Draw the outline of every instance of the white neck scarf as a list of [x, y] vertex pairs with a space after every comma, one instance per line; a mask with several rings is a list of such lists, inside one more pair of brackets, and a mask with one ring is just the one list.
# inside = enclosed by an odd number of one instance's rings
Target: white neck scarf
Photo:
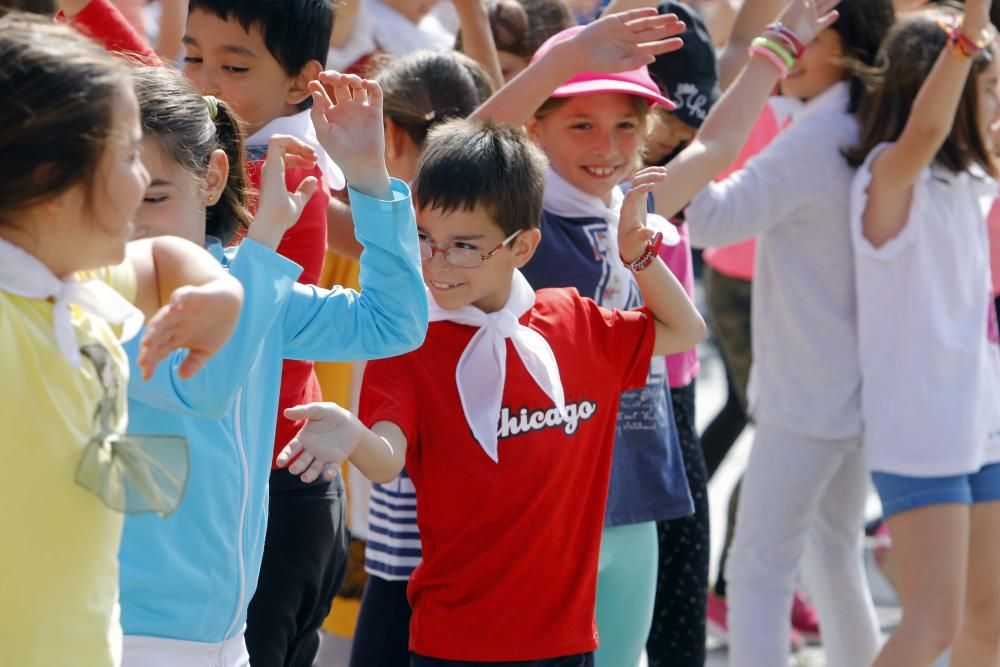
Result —
[[328, 187], [334, 191], [343, 190], [347, 184], [344, 174], [320, 144], [311, 118], [310, 111], [306, 110], [290, 116], [282, 116], [273, 120], [249, 137], [246, 143], [248, 147], [266, 147], [271, 137], [275, 134], [290, 135], [302, 141], [311, 147], [316, 152], [318, 166]]
[[73, 366], [79, 368], [82, 362], [71, 317], [71, 304], [90, 314], [103, 318], [111, 324], [123, 327], [122, 340], [130, 340], [140, 329], [143, 322], [143, 314], [106, 283], [96, 280], [81, 282], [72, 277], [61, 281], [39, 260], [22, 249], [0, 238], [0, 289], [25, 298], [51, 300], [53, 304], [53, 326], [55, 338], [61, 352]]
[[[559, 217], [572, 218], [592, 218], [603, 219], [608, 225], [605, 262], [609, 273], [605, 289], [606, 298], [601, 299], [599, 305], [609, 308], [624, 309], [629, 307], [628, 297], [633, 279], [631, 273], [621, 262], [617, 239], [620, 214], [625, 197], [618, 187], [613, 188], [610, 194], [610, 206], [606, 205], [600, 198], [582, 191], [571, 184], [550, 168], [547, 172], [543, 204], [544, 209]], [[668, 246], [677, 244], [681, 238], [675, 226], [659, 215], [647, 213], [646, 225], [663, 234], [663, 243]]]
[[455, 310], [447, 310], [440, 307], [428, 292], [430, 321], [448, 321], [479, 328], [466, 347], [459, 359], [456, 370], [456, 381], [464, 414], [475, 438], [489, 457], [498, 463], [498, 426], [505, 383], [507, 350], [506, 339], [510, 338], [525, 367], [537, 384], [562, 413], [565, 409], [565, 399], [559, 371], [554, 355], [547, 341], [536, 331], [520, 324], [519, 318], [535, 304], [535, 295], [527, 281], [519, 271], [515, 271], [510, 296], [504, 308], [494, 313], [486, 313], [471, 305]]

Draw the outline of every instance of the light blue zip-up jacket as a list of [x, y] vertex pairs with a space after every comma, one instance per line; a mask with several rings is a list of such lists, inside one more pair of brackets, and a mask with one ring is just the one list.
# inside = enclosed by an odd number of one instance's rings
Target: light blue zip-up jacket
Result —
[[389, 357], [405, 353], [421, 345], [427, 326], [427, 302], [422, 279], [414, 215], [406, 183], [392, 180], [393, 201], [381, 201], [350, 190], [357, 237], [365, 248], [361, 258], [360, 292], [338, 288], [331, 291], [295, 283], [302, 267], [249, 240], [224, 253], [218, 244], [209, 248], [245, 287], [244, 305], [234, 336], [192, 380], [180, 380], [177, 370], [184, 356], [179, 352], [164, 363], [149, 382], [143, 382], [136, 363], [139, 335], [127, 347], [133, 370], [129, 387], [129, 433], [185, 435], [189, 442], [190, 472], [186, 493], [178, 511], [166, 518], [137, 514], [126, 518], [120, 553], [122, 624], [126, 634], [218, 643], [240, 634], [246, 621], [247, 607], [257, 584], [266, 530], [268, 487], [283, 359], [339, 361]]

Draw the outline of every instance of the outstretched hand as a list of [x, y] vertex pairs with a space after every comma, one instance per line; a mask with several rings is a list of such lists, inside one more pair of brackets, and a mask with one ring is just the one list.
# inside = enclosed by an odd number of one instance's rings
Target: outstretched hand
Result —
[[684, 33], [685, 25], [675, 14], [659, 14], [655, 8], [643, 8], [606, 16], [590, 24], [567, 41], [575, 48], [574, 62], [579, 63], [577, 71], [615, 72], [632, 70], [654, 62], [656, 56], [683, 48], [683, 41], [676, 36]]
[[384, 148], [382, 92], [377, 82], [361, 78], [356, 75], [346, 75], [333, 71], [326, 71], [308, 85], [313, 103], [311, 115], [319, 141], [325, 150], [344, 172], [348, 182], [355, 190], [376, 198], [389, 199], [390, 183], [384, 160]]
[[303, 482], [310, 483], [323, 475], [332, 479], [342, 462], [348, 459], [357, 447], [364, 433], [364, 427], [353, 414], [336, 404], [327, 402], [302, 405], [286, 409], [284, 413], [285, 417], [292, 420], [307, 420], [307, 422], [278, 455], [276, 462], [279, 467], [287, 467], [290, 473], [300, 476]]
[[792, 0], [781, 16], [779, 21], [793, 31], [803, 44], [810, 44], [820, 32], [833, 25], [839, 16], [835, 9], [841, 0]]

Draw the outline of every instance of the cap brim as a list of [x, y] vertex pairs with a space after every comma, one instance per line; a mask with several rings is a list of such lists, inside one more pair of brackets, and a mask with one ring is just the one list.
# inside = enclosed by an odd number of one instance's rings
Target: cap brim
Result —
[[621, 93], [639, 96], [646, 99], [651, 106], [655, 104], [662, 106], [669, 111], [676, 109], [677, 105], [669, 99], [653, 92], [643, 86], [629, 82], [610, 79], [605, 79], [597, 81], [583, 81], [564, 84], [550, 95], [557, 98], [608, 93]]

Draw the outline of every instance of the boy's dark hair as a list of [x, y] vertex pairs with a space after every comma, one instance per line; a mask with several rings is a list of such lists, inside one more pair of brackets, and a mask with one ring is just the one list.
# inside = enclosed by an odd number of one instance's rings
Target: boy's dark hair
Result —
[[[297, 76], [310, 60], [326, 63], [334, 18], [333, 0], [190, 0], [189, 12], [200, 10], [214, 15], [224, 20], [235, 19], [247, 32], [256, 25], [261, 30], [266, 47], [288, 76]], [[297, 108], [303, 110], [311, 107], [311, 97], [307, 97]]]
[[487, 75], [480, 65], [465, 55], [452, 51], [440, 51], [420, 50], [401, 57], [387, 59], [374, 76], [383, 91], [383, 113], [408, 134], [416, 147], [421, 149], [431, 128], [453, 118], [465, 118], [490, 97], [494, 91]]
[[[872, 90], [865, 97], [858, 113], [860, 124], [860, 144], [847, 152], [848, 162], [858, 167], [878, 144], [898, 140], [908, 122], [912, 107], [921, 88], [946, 45], [947, 35], [938, 21], [954, 14], [943, 9], [928, 9], [902, 18], [889, 33], [869, 80]], [[984, 71], [994, 56], [991, 47], [977, 55], [965, 84], [950, 133], [935, 158], [938, 163], [956, 174], [963, 171], [976, 163], [995, 178], [998, 174], [997, 167], [978, 126], [978, 96], [977, 75]]]
[[134, 85], [140, 108], [144, 135], [155, 139], [166, 154], [176, 165], [199, 178], [203, 178], [207, 170], [211, 153], [217, 149], [225, 150], [229, 163], [228, 180], [218, 202], [207, 209], [206, 234], [220, 239], [224, 245], [229, 243], [239, 229], [246, 230], [251, 220], [247, 207], [247, 181], [245, 173], [244, 136], [241, 122], [227, 104], [219, 99], [215, 101], [216, 112], [213, 120], [207, 102], [178, 71], [159, 67], [138, 67], [133, 70]]
[[426, 208], [439, 209], [446, 213], [458, 210], [470, 211], [482, 206], [506, 236], [520, 230], [540, 227], [547, 159], [522, 130], [499, 124], [458, 119], [436, 127], [430, 133], [418, 166], [414, 184], [415, 203], [418, 211]]
[[857, 112], [865, 92], [864, 76], [860, 73], [874, 64], [882, 43], [895, 21], [895, 13], [892, 0], [842, 0], [837, 6], [839, 17], [830, 28], [840, 36], [845, 58], [850, 69], [854, 70], [850, 82], [850, 98], [848, 110], [851, 114]]
[[85, 186], [87, 202], [100, 175], [98, 168], [108, 144], [114, 138], [114, 109], [131, 86], [130, 72], [125, 62], [110, 55], [103, 48], [67, 26], [54, 24], [50, 18], [14, 12], [0, 18], [0, 94], [4, 100], [0, 110], [0, 224], [10, 224], [18, 211], [46, 201], [80, 185]]

